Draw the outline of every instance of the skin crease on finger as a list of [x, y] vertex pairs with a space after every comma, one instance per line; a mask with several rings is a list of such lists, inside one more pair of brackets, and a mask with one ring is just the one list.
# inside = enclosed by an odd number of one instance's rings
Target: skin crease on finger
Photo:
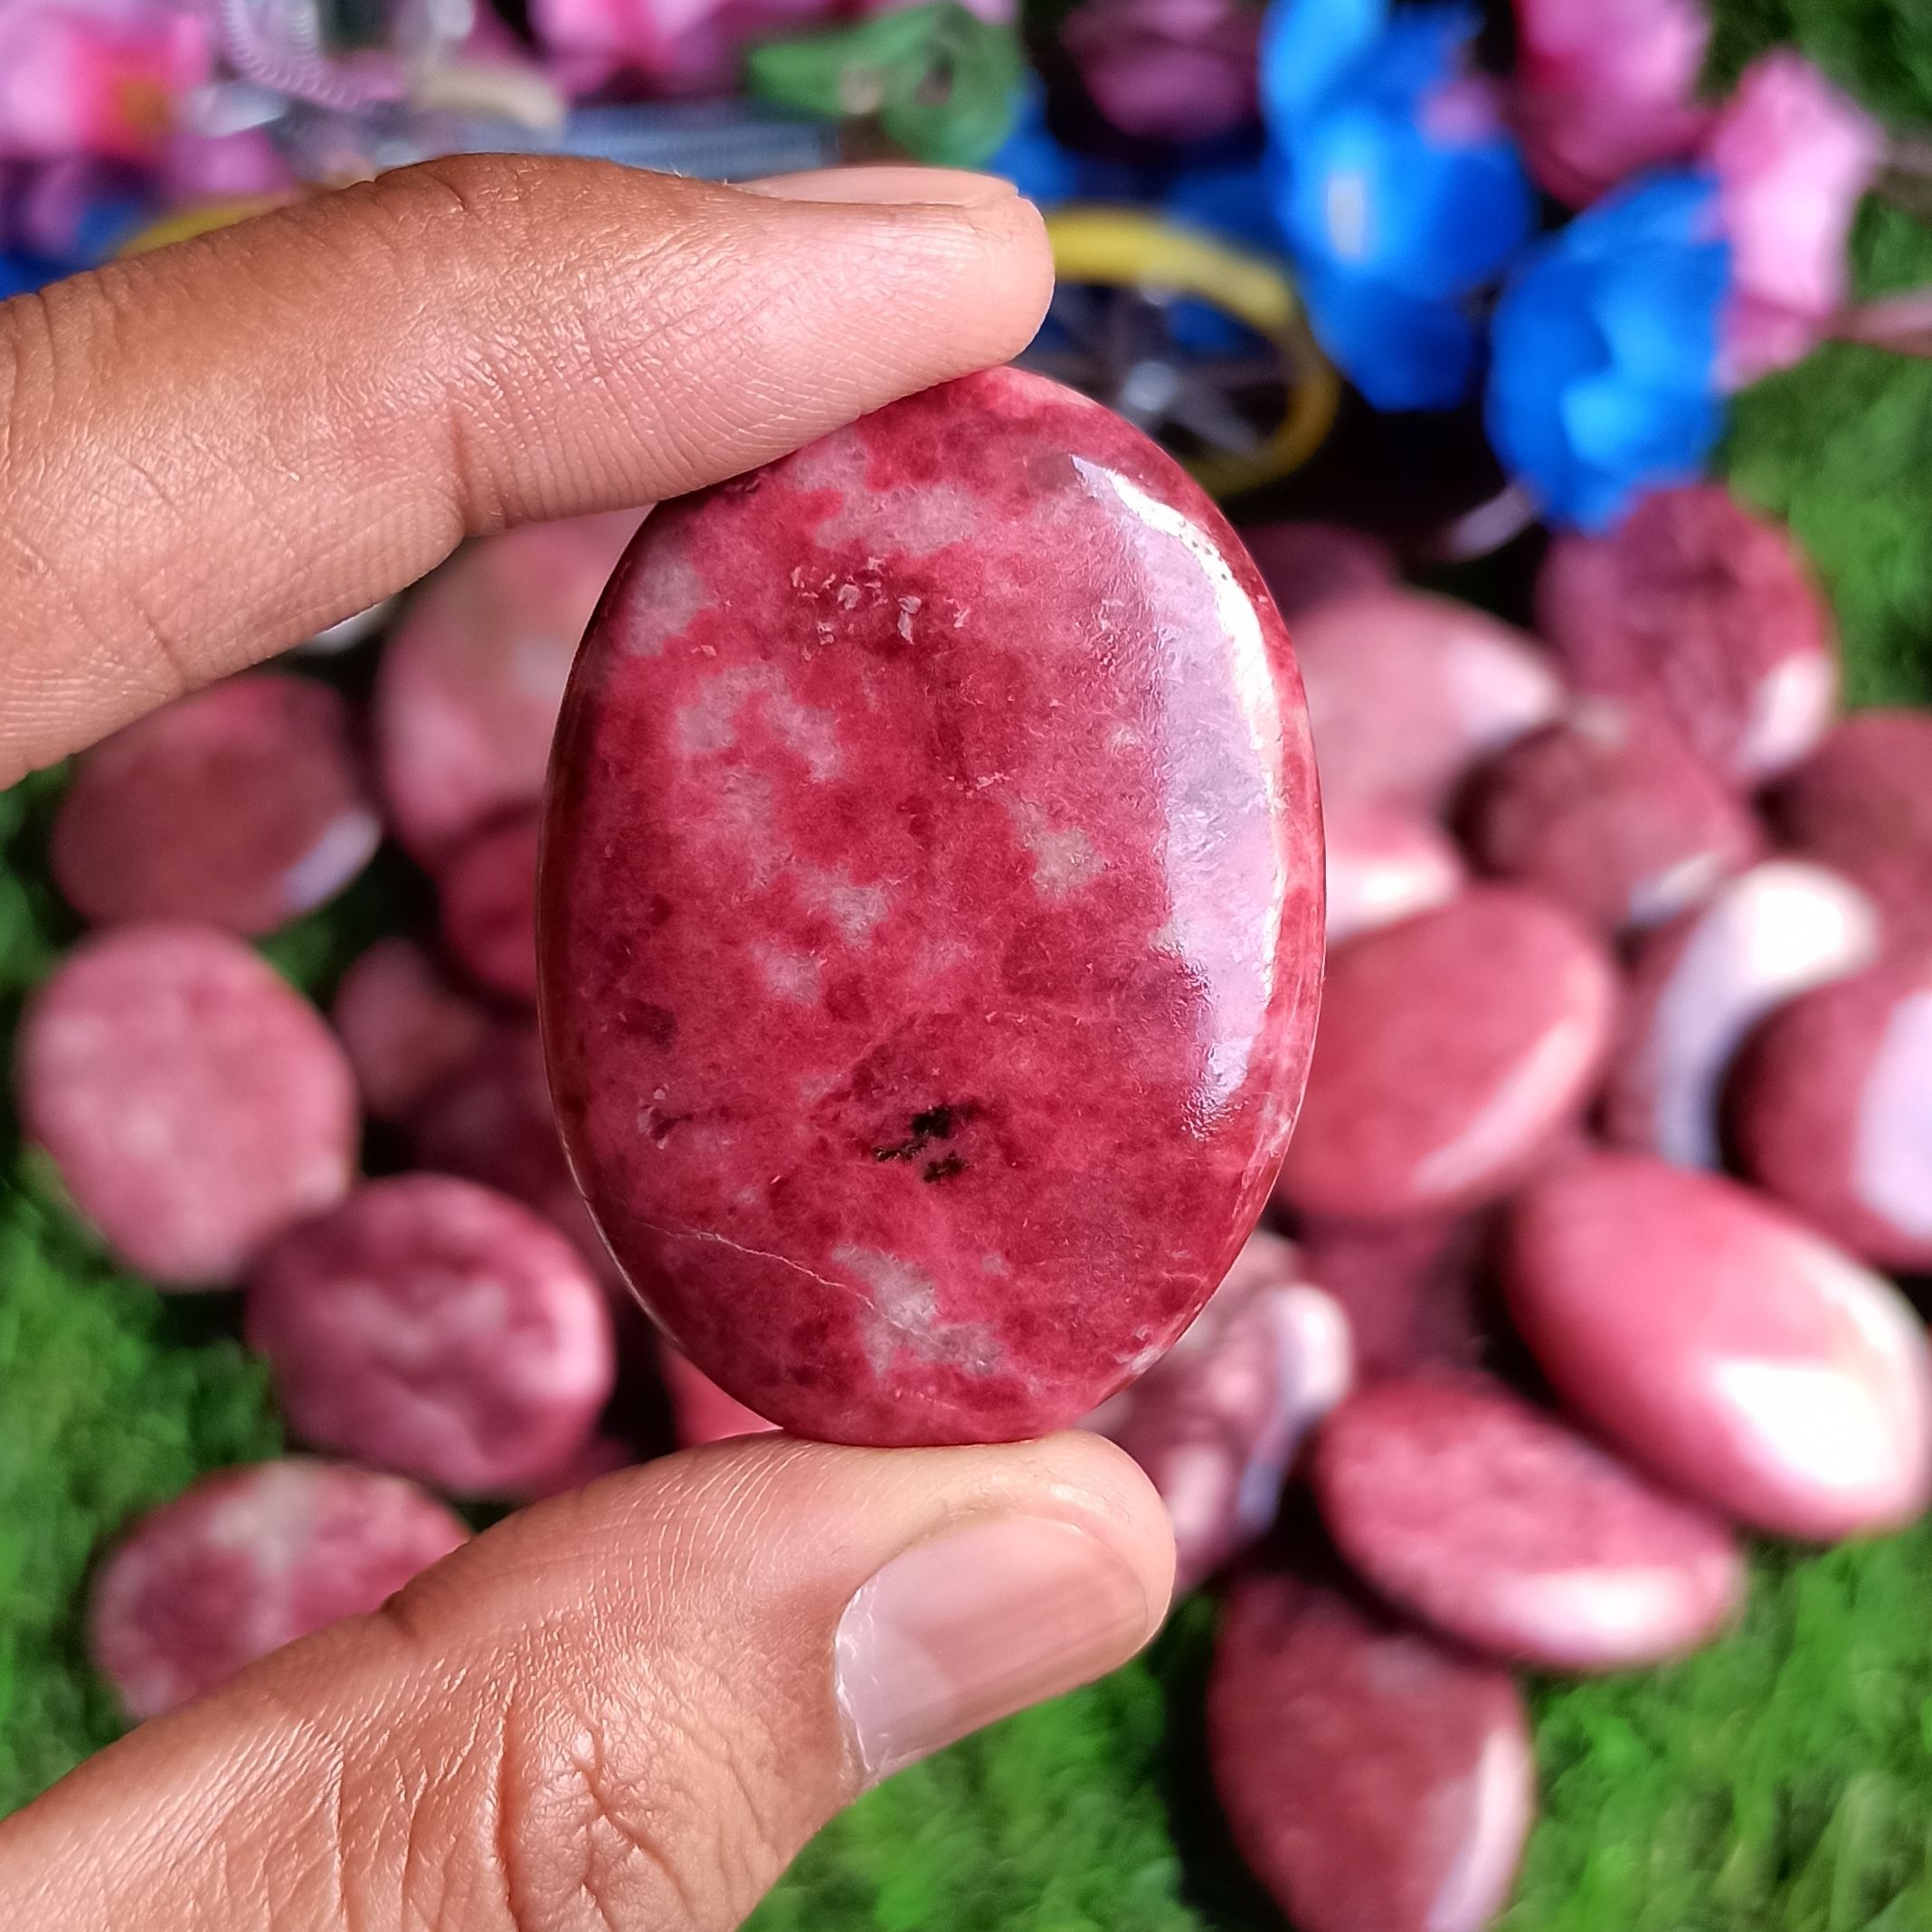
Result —
[[134, 1731], [0, 1828], [0, 1908], [15, 1925], [83, 1932], [144, 1925], [320, 1932], [400, 1925], [491, 1932], [720, 1932], [736, 1925], [819, 1824], [858, 1790], [865, 1774], [835, 1686], [834, 1634], [852, 1597], [896, 1558], [1009, 1520], [1089, 1544], [1126, 1604], [1114, 1663], [1147, 1639], [1165, 1611], [1173, 1553], [1164, 1513], [1146, 1480], [1119, 1451], [1088, 1435], [990, 1449], [859, 1451], [767, 1437], [721, 1444], [617, 1474], [507, 1520], [427, 1573], [377, 1615], [337, 1625], [267, 1658], [223, 1691]]
[[1051, 289], [1051, 261], [1037, 212], [999, 184], [882, 169], [869, 201], [853, 179], [748, 192], [573, 160], [475, 156], [423, 165], [95, 271], [0, 307], [0, 785], [88, 742], [168, 697], [261, 658], [415, 581], [469, 533], [658, 500], [759, 464], [889, 400], [1013, 355], [1032, 336]]

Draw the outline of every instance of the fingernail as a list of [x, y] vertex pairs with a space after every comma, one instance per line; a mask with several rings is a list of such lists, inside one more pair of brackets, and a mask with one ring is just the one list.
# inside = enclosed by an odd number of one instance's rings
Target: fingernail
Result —
[[836, 1637], [837, 1692], [868, 1783], [1022, 1708], [1092, 1681], [1129, 1659], [1151, 1633], [1152, 1614], [1140, 1577], [1096, 1537], [1067, 1521], [1004, 1516], [975, 1523], [915, 1546], [892, 1560], [858, 1591], [843, 1614]]
[[1018, 192], [1010, 183], [997, 177], [955, 169], [898, 166], [871, 166], [818, 170], [773, 177], [743, 185], [748, 191], [777, 198], [808, 201], [893, 204], [914, 204], [973, 205], [1013, 196]]

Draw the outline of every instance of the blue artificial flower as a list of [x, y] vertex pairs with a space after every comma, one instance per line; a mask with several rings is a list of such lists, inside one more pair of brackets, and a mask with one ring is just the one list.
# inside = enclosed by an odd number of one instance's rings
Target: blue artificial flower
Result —
[[1274, 209], [1297, 265], [1316, 337], [1371, 403], [1384, 409], [1443, 408], [1461, 401], [1474, 379], [1479, 343], [1469, 299], [1497, 276], [1531, 233], [1535, 203], [1516, 150], [1483, 85], [1463, 72], [1467, 51], [1479, 23], [1473, 10], [1459, 5], [1416, 6], [1389, 16], [1384, 0], [1275, 0], [1263, 35], [1262, 95], [1273, 150]]
[[1637, 494], [1700, 475], [1723, 422], [1717, 378], [1720, 312], [1730, 279], [1730, 251], [1722, 231], [1716, 179], [1698, 170], [1652, 173], [1589, 209], [1539, 244], [1511, 279], [1495, 313], [1485, 413], [1491, 440], [1504, 463], [1539, 497], [1550, 519], [1596, 531], [1614, 524]]

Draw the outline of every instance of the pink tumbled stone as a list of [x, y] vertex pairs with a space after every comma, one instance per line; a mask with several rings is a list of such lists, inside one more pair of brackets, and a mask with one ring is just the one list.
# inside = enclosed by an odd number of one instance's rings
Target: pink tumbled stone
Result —
[[1350, 526], [1317, 521], [1292, 520], [1241, 527], [1239, 534], [1283, 617], [1294, 623], [1321, 603], [1359, 592], [1376, 591], [1394, 585], [1399, 573], [1396, 554], [1382, 539]]
[[1439, 597], [1391, 588], [1327, 600], [1296, 621], [1294, 636], [1325, 801], [1335, 813], [1359, 803], [1397, 803], [1427, 814], [1440, 810], [1474, 763], [1558, 714], [1562, 695], [1557, 673], [1532, 640], [1473, 608]]
[[682, 1447], [691, 1447], [774, 1430], [775, 1425], [735, 1400], [696, 1367], [676, 1349], [666, 1342], [658, 1350], [660, 1373], [670, 1401], [677, 1444]]
[[1755, 785], [1790, 768], [1816, 743], [1832, 721], [1838, 684], [1835, 630], [1828, 610], [1790, 535], [1783, 527], [1742, 507], [1721, 485], [1705, 483], [1653, 491], [1611, 535], [1558, 536], [1545, 562], [1537, 590], [1538, 621], [1580, 690], [1650, 709], [1722, 775], [1741, 785]]
[[1562, 1396], [1606, 1435], [1665, 1480], [1746, 1522], [1776, 1534], [1823, 1539], [1903, 1524], [1924, 1509], [1932, 1475], [1932, 1402], [1925, 1331], [1893, 1287], [1763, 1198], [1725, 1179], [1628, 1154], [1583, 1158], [1541, 1178], [1512, 1207], [1507, 1285], [1511, 1312], [1539, 1365]]
[[1682, 1166], [1720, 1166], [1719, 1094], [1736, 1051], [1753, 1026], [1785, 999], [1869, 964], [1879, 946], [1879, 920], [1868, 899], [1842, 877], [1814, 866], [1775, 859], [1753, 867], [1719, 887], [1708, 902], [1643, 941], [1632, 963], [1618, 1050], [1612, 1056], [1604, 1109], [1604, 1132], [1617, 1146], [1654, 1153]]
[[1264, 1534], [1275, 1517], [1285, 1476], [1309, 1431], [1347, 1392], [1353, 1378], [1348, 1323], [1336, 1302], [1306, 1281], [1293, 1245], [1258, 1230], [1248, 1240], [1219, 1288], [1176, 1346], [1143, 1377], [1088, 1418], [1085, 1425], [1110, 1435], [1151, 1477], [1172, 1519], [1177, 1551], [1176, 1591], [1189, 1590]]
[[97, 1667], [137, 1720], [156, 1716], [216, 1688], [258, 1657], [346, 1617], [373, 1612], [414, 1576], [464, 1543], [469, 1531], [449, 1510], [407, 1480], [340, 1464], [292, 1457], [206, 1475], [185, 1494], [140, 1519], [108, 1558], [94, 1585], [89, 1613], [90, 1651]]
[[365, 1107], [375, 1119], [403, 1121], [447, 1078], [480, 1049], [492, 1030], [489, 1016], [452, 985], [418, 945], [404, 937], [389, 937], [368, 948], [344, 973], [329, 1013], [354, 1071]]
[[1791, 773], [1771, 800], [1771, 816], [1802, 855], [1839, 871], [1866, 892], [1881, 912], [1887, 940], [1908, 943], [1932, 937], [1932, 710], [1861, 710], [1839, 723], [1807, 760]]
[[380, 772], [393, 829], [405, 848], [426, 865], [436, 866], [466, 835], [508, 809], [536, 804], [542, 791], [554, 727], [573, 658], [601, 591], [641, 517], [631, 511], [526, 527], [482, 540], [459, 553], [417, 592], [383, 653], [374, 692], [374, 725]]
[[1744, 1053], [1731, 1096], [1731, 1122], [1743, 1166], [1753, 1179], [1842, 1244], [1883, 1266], [1915, 1271], [1932, 1268], [1932, 954], [1922, 951], [1807, 994], [1775, 1014]]
[[1479, 1932], [1505, 1904], [1536, 1809], [1528, 1717], [1511, 1675], [1341, 1596], [1286, 1576], [1255, 1572], [1234, 1584], [1219, 1628], [1208, 1692], [1208, 1736], [1214, 1781], [1237, 1848], [1298, 1932]]
[[476, 832], [453, 851], [437, 878], [443, 933], [450, 953], [481, 987], [512, 999], [533, 1001], [536, 992], [535, 904], [540, 816], [534, 810], [515, 813]]
[[1614, 703], [1579, 705], [1566, 721], [1520, 740], [1499, 756], [1477, 780], [1466, 822], [1471, 851], [1479, 867], [1499, 876], [1536, 887], [1607, 933], [1661, 923], [1697, 902], [1756, 857], [1760, 842], [1757, 823], [1742, 801], [1670, 729]]
[[1363, 933], [1395, 923], [1452, 900], [1465, 882], [1465, 869], [1456, 847], [1433, 820], [1416, 812], [1386, 805], [1357, 804], [1326, 816], [1327, 940], [1331, 949]]
[[1347, 1559], [1386, 1599], [1469, 1645], [1543, 1668], [1601, 1672], [1653, 1662], [1695, 1647], [1713, 1636], [1742, 1601], [1745, 1577], [1739, 1553], [1727, 1529], [1702, 1511], [1654, 1487], [1558, 1421], [1501, 1387], [1478, 1379], [1421, 1377], [1385, 1382], [1350, 1397], [1322, 1426], [1312, 1473], [1323, 1519]]
[[1473, 1207], [1505, 1194], [1583, 1108], [1604, 1060], [1613, 1022], [1615, 982], [1609, 960], [1567, 915], [1535, 895], [1511, 886], [1474, 886], [1448, 905], [1357, 939], [1331, 955], [1320, 1034], [1300, 1126], [1281, 1170], [1280, 1197], [1297, 1212], [1364, 1219], [1396, 1219]]
[[1314, 1217], [1304, 1217], [1296, 1229], [1308, 1277], [1339, 1303], [1348, 1323], [1358, 1380], [1365, 1385], [1431, 1365], [1472, 1368], [1481, 1361], [1486, 1344], [1476, 1294], [1478, 1267], [1494, 1216], [1485, 1213], [1363, 1223]]
[[407, 1174], [365, 1183], [334, 1211], [286, 1231], [261, 1255], [247, 1281], [246, 1335], [272, 1366], [278, 1397], [292, 1428], [311, 1444], [430, 1482], [455, 1495], [508, 1494], [540, 1478], [584, 1444], [614, 1383], [614, 1342], [601, 1288], [561, 1232], [517, 1202], [463, 1179], [435, 1174]]
[[227, 680], [156, 709], [80, 755], [50, 835], [49, 865], [58, 886], [81, 916], [99, 924], [146, 920], [196, 920], [250, 935], [266, 933], [327, 902], [361, 872], [380, 843], [382, 829], [347, 706], [336, 691], [308, 677], [266, 673]]
[[626, 560], [573, 676], [553, 770], [539, 912], [545, 1041], [562, 1129], [592, 1210], [635, 1287], [697, 1365], [753, 1409], [800, 1434], [881, 1444], [1018, 1438], [1078, 1419], [1167, 1347], [1199, 1309], [1252, 1226], [1296, 1112], [1312, 1028], [1321, 955], [1320, 817], [1299, 686], [1284, 633], [1251, 564], [1213, 505], [1157, 447], [1103, 409], [1040, 378], [1000, 369], [904, 400], [761, 471], [656, 512]]

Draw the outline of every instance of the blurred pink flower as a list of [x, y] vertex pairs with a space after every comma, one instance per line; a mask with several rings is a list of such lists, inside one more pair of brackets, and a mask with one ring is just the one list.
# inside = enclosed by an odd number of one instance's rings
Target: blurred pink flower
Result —
[[1066, 21], [1062, 35], [1098, 109], [1120, 130], [1138, 137], [1179, 142], [1208, 138], [1245, 127], [1256, 118], [1260, 10], [1243, 0], [1087, 0]]
[[166, 144], [179, 98], [211, 77], [213, 51], [206, 22], [193, 12], [141, 0], [66, 0], [66, 4], [24, 5], [17, 0], [0, 0], [0, 156], [47, 160], [84, 154], [108, 160], [140, 163], [155, 160]]
[[617, 76], [639, 78], [657, 94], [681, 96], [726, 95], [737, 88], [742, 47], [751, 39], [792, 33], [835, 17], [835, 0], [532, 0], [531, 24], [552, 58], [552, 72], [573, 95], [595, 90]]
[[217, 136], [184, 131], [174, 136], [168, 147], [163, 181], [168, 201], [178, 204], [251, 199], [281, 194], [295, 185], [295, 178], [282, 155], [260, 129], [244, 129]]
[[1513, 112], [1530, 172], [1542, 188], [1571, 206], [1584, 206], [1639, 167], [1684, 157], [1695, 148], [1709, 125], [1709, 112], [1694, 100], [1710, 26], [1699, 0], [1515, 0], [1519, 43]]
[[1717, 121], [1706, 150], [1706, 160], [1719, 178], [1724, 220], [1732, 251], [1733, 289], [1725, 322], [1721, 375], [1729, 387], [1797, 361], [1821, 339], [1848, 298], [1848, 237], [1858, 203], [1883, 160], [1886, 142], [1879, 127], [1801, 54], [1778, 49], [1752, 62]]

